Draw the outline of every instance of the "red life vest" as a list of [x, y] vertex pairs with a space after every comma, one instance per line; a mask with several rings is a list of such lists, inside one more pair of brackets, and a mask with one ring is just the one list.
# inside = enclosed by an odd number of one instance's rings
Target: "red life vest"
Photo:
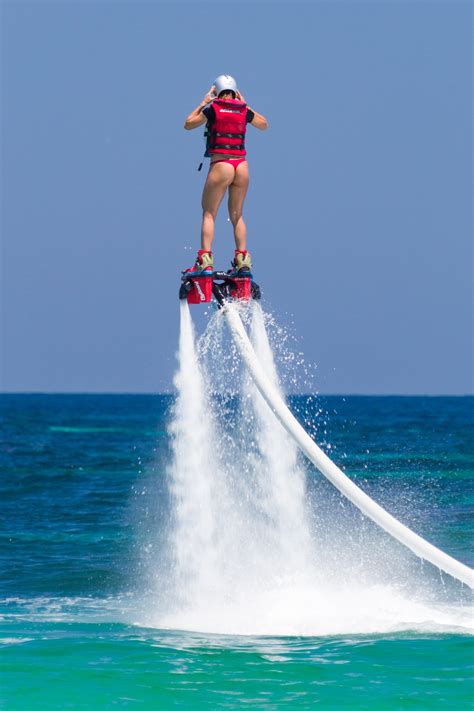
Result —
[[225, 154], [239, 155], [243, 156], [246, 155], [245, 142], [247, 107], [245, 103], [235, 99], [215, 99], [212, 104], [215, 114], [215, 119], [211, 124], [208, 130], [208, 140], [207, 153], [212, 154], [218, 153]]

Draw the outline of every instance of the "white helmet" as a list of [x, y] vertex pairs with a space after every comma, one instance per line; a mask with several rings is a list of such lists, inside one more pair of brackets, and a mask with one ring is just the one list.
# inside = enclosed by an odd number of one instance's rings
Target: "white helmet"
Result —
[[214, 83], [216, 95], [219, 96], [221, 92], [226, 90], [234, 92], [234, 95], [236, 95], [237, 89], [237, 85], [235, 79], [229, 75], [224, 74], [219, 76], [215, 79]]

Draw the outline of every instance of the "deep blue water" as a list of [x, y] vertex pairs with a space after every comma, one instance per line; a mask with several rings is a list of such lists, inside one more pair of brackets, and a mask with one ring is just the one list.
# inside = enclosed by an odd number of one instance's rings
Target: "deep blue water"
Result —
[[[66, 698], [73, 699], [71, 708], [175, 708], [217, 708], [236, 708], [245, 702], [252, 708], [310, 708], [318, 701], [326, 708], [406, 708], [441, 708], [470, 708], [473, 648], [465, 631], [455, 631], [325, 639], [244, 639], [137, 628], [134, 624], [134, 604], [148, 583], [141, 553], [143, 546], [166, 525], [168, 501], [164, 473], [170, 454], [166, 428], [172, 397], [167, 395], [5, 395], [1, 396], [2, 433], [0, 494], [1, 506], [1, 604], [6, 665], [3, 677], [3, 707], [8, 709], [67, 708]], [[473, 398], [383, 397], [323, 397], [317, 398], [291, 397], [291, 405], [302, 419], [312, 421], [315, 437], [358, 484], [413, 529], [466, 564], [473, 565]], [[317, 514], [320, 500], [339, 502], [339, 496], [312, 468], [308, 466], [308, 495]], [[359, 686], [366, 688], [378, 677], [384, 692], [376, 685], [379, 705], [370, 705]], [[464, 605], [467, 599], [445, 575], [439, 582]], [[422, 665], [426, 679], [414, 686], [410, 680]], [[229, 686], [232, 675], [239, 680], [238, 687]], [[340, 674], [338, 663], [353, 674]], [[54, 693], [48, 683], [55, 677], [57, 681]], [[359, 521], [353, 511], [341, 514]], [[23, 674], [31, 666], [30, 683]], [[61, 654], [69, 661], [63, 668]]]

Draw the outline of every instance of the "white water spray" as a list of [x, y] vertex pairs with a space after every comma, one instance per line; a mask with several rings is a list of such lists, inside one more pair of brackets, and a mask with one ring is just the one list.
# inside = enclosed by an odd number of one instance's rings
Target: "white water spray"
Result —
[[[312, 544], [305, 500], [305, 473], [298, 463], [298, 450], [277, 419], [268, 416], [268, 407], [247, 373], [245, 384], [251, 395], [251, 403], [255, 418], [255, 436], [261, 456], [257, 469], [258, 480], [264, 495], [263, 499], [267, 516], [274, 521], [275, 544], [279, 549], [279, 555], [284, 563], [288, 575], [299, 578], [307, 573], [312, 563]], [[255, 302], [252, 305], [252, 317], [251, 338], [258, 358], [273, 385], [282, 396], [272, 351], [269, 343], [262, 310], [259, 304]]]
[[194, 332], [189, 308], [186, 301], [180, 301], [181, 326], [179, 345], [179, 369], [175, 379], [178, 395], [174, 409], [174, 415], [169, 429], [172, 440], [173, 461], [170, 467], [171, 490], [174, 502], [174, 516], [172, 540], [174, 559], [174, 592], [178, 605], [188, 605], [206, 591], [206, 581], [213, 577], [216, 564], [213, 541], [215, 533], [215, 522], [213, 500], [214, 473], [211, 449], [214, 439], [206, 389], [196, 354]]
[[[246, 374], [242, 375], [240, 361], [231, 341], [226, 343], [222, 311], [214, 314], [202, 339], [198, 357], [189, 309], [186, 302], [181, 302], [181, 326], [178, 373], [175, 382], [178, 392], [171, 428], [173, 459], [168, 471], [173, 502], [170, 543], [173, 562], [171, 573], [172, 602], [147, 619], [147, 625], [221, 633], [306, 635], [381, 632], [403, 629], [424, 629], [470, 628], [469, 610], [416, 599], [416, 586], [381, 582], [381, 574], [362, 555], [356, 560], [358, 541], [346, 532], [328, 547], [315, 539], [305, 481], [305, 471], [293, 443]], [[258, 304], [252, 306], [251, 336], [258, 358], [273, 386], [280, 391], [273, 354], [266, 333], [264, 316]], [[222, 392], [212, 395], [211, 384], [231, 381], [239, 383], [236, 396], [227, 399]], [[352, 557], [352, 568], [346, 565]]]

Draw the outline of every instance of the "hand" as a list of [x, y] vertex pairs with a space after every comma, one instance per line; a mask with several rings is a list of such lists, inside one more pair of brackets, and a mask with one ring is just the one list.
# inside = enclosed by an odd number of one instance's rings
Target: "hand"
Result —
[[216, 98], [215, 88], [214, 84], [208, 91], [203, 99], [202, 103], [207, 104], [211, 102]]
[[244, 103], [246, 103], [244, 98], [240, 91], [238, 89], [236, 92], [236, 98]]

